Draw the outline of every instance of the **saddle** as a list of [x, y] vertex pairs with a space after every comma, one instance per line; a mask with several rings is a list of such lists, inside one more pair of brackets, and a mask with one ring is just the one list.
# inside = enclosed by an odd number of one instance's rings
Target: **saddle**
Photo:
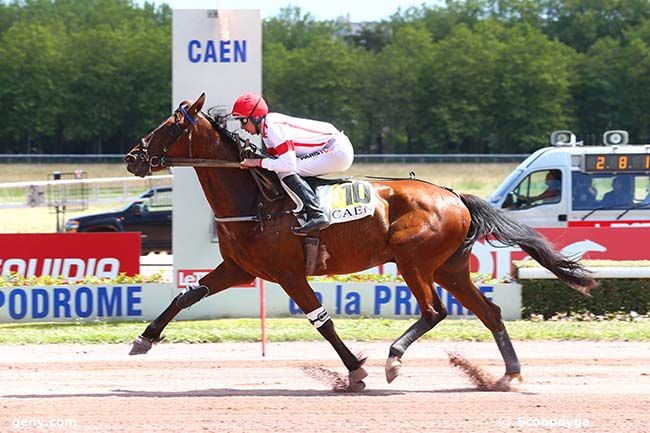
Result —
[[[306, 177], [305, 180], [317, 195], [321, 206], [326, 213], [328, 213], [331, 224], [341, 223], [359, 219], [373, 215], [375, 207], [375, 197], [369, 182], [347, 177], [332, 179], [327, 179], [316, 177]], [[320, 231], [316, 230], [303, 237], [303, 253], [305, 260], [306, 275], [313, 275], [326, 269], [326, 262], [329, 256], [325, 246], [320, 241]], [[268, 199], [272, 196], [276, 197], [273, 201], [284, 197], [280, 183], [275, 173], [256, 169], [254, 176], [262, 194]], [[304, 213], [293, 213], [300, 225], [307, 223]], [[275, 190], [280, 190], [280, 194], [276, 195]]]

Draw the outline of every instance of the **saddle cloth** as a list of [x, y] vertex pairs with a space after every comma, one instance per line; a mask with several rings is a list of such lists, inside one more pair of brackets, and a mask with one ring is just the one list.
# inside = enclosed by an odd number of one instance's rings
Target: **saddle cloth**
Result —
[[323, 210], [329, 215], [331, 224], [351, 221], [374, 215], [376, 201], [376, 197], [369, 182], [357, 180], [349, 180], [341, 183], [320, 185], [316, 187], [316, 192]]

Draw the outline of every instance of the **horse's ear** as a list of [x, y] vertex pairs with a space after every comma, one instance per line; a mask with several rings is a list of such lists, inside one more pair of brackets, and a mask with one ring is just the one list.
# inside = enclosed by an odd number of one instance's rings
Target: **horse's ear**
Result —
[[193, 116], [202, 109], [203, 106], [205, 101], [205, 93], [202, 93], [196, 100], [192, 105], [189, 110], [190, 112]]

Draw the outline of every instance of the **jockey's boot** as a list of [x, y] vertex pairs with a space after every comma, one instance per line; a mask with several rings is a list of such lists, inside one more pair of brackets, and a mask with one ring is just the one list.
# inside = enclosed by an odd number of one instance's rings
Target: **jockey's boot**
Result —
[[291, 198], [295, 200], [297, 197], [302, 202], [307, 221], [302, 226], [292, 227], [292, 232], [297, 235], [302, 236], [306, 236], [311, 232], [324, 229], [331, 224], [328, 217], [321, 207], [317, 196], [306, 181], [296, 174], [292, 174], [284, 177], [282, 181], [295, 196]]

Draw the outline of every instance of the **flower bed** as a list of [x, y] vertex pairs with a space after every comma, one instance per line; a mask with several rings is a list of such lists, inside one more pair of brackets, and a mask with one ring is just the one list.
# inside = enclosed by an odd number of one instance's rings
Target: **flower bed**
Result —
[[89, 285], [112, 284], [154, 283], [159, 283], [164, 282], [164, 275], [160, 272], [149, 276], [145, 276], [138, 274], [132, 276], [128, 276], [124, 273], [120, 273], [117, 278], [112, 279], [106, 278], [100, 278], [92, 276], [88, 276], [82, 279], [71, 281], [62, 277], [42, 276], [24, 277], [15, 272], [5, 276], [0, 277], [0, 287], [35, 286], [75, 285]]

